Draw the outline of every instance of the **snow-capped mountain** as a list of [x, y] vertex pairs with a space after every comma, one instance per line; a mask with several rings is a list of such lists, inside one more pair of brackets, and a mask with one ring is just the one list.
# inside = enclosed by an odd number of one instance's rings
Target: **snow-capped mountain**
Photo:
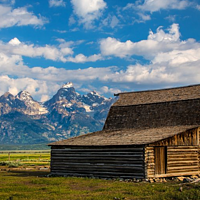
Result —
[[107, 115], [110, 106], [114, 103], [115, 99], [110, 98], [106, 98], [100, 95], [95, 91], [82, 95], [76, 92], [72, 82], [70, 82], [63, 85], [51, 99], [42, 104], [32, 98], [29, 92], [25, 91], [21, 91], [15, 96], [9, 93], [6, 93], [0, 97], [0, 143], [17, 144], [25, 143], [26, 144], [54, 141], [84, 134], [90, 132], [101, 130]]
[[48, 113], [48, 109], [47, 111], [46, 107], [42, 106], [42, 104], [38, 102], [33, 99], [29, 92], [25, 91], [23, 91], [19, 92], [16, 96], [16, 99], [18, 99], [22, 101], [23, 101], [26, 106], [26, 111], [25, 109], [24, 114], [33, 115], [39, 115]]

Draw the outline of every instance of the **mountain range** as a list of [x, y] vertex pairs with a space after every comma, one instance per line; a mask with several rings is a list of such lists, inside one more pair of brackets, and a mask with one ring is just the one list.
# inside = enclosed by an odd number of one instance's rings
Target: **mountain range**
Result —
[[108, 112], [111, 105], [115, 102], [116, 98], [107, 98], [100, 95], [95, 91], [89, 93], [84, 95], [81, 95], [75, 91], [72, 82], [63, 85], [52, 98], [45, 102], [41, 103], [33, 99], [29, 92], [25, 91], [21, 91], [15, 96], [7, 92], [0, 97], [0, 144], [9, 145], [25, 145], [47, 143], [72, 137], [96, 131], [101, 130], [105, 121]]

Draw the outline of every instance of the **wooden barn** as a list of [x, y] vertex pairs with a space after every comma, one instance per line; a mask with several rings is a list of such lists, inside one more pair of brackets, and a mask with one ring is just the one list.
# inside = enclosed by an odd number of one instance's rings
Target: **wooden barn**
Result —
[[51, 146], [51, 173], [58, 175], [86, 176], [112, 178], [116, 177], [127, 178], [145, 178], [166, 177], [188, 175], [195, 175], [200, 173], [200, 85], [194, 85], [192, 86], [166, 89], [125, 93], [118, 94], [119, 98], [112, 106], [107, 117], [103, 130], [73, 138], [48, 144]]

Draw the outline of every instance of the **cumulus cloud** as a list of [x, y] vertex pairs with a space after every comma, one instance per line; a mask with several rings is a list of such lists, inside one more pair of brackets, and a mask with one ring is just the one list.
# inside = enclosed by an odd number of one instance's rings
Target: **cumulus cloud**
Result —
[[95, 54], [90, 56], [86, 56], [82, 54], [79, 54], [75, 56], [71, 56], [74, 54], [73, 47], [71, 46], [75, 46], [80, 44], [84, 41], [79, 40], [81, 41], [71, 42], [73, 41], [66, 42], [65, 40], [61, 39], [56, 39], [59, 43], [59, 45], [55, 46], [51, 45], [39, 46], [32, 44], [27, 44], [23, 42], [20, 42], [18, 38], [13, 38], [7, 43], [0, 41], [0, 51], [5, 53], [9, 55], [17, 55], [31, 57], [43, 57], [47, 59], [55, 61], [68, 62], [80, 63], [89, 62], [94, 62], [98, 60], [102, 60], [102, 56], [99, 54]]
[[152, 60], [160, 53], [170, 52], [174, 50], [178, 50], [176, 51], [183, 50], [188, 50], [191, 48], [195, 49], [199, 47], [199, 43], [192, 39], [184, 40], [186, 41], [181, 41], [180, 38], [179, 25], [177, 24], [172, 24], [166, 33], [160, 26], [154, 34], [150, 29], [148, 36], [146, 40], [142, 40], [137, 42], [133, 42], [129, 40], [122, 42], [115, 38], [110, 37], [103, 39], [100, 41], [100, 45], [101, 53], [106, 56], [114, 56], [122, 58], [126, 58], [128, 56], [135, 56], [133, 55], [142, 56], [148, 60]]
[[[96, 90], [103, 94], [112, 94], [124, 91], [127, 87], [129, 91], [132, 90], [134, 85], [142, 87], [142, 85], [153, 85], [155, 84], [165, 86], [184, 83], [185, 84], [198, 83], [200, 78], [200, 59], [197, 55], [195, 58], [185, 60], [181, 62], [177, 62], [171, 63], [171, 60], [163, 59], [158, 60], [146, 65], [137, 64], [133, 65], [129, 65], [123, 70], [115, 66], [96, 68], [91, 67], [83, 69], [69, 70], [63, 68], [47, 67], [48, 68], [37, 67], [29, 68], [22, 63], [24, 62], [16, 63], [19, 61], [14, 59], [8, 63], [4, 62], [5, 68], [0, 68], [0, 83], [1, 87], [0, 94], [9, 91], [15, 94], [21, 90], [27, 90], [37, 99], [42, 101], [46, 100], [54, 94], [64, 82], [71, 81], [77, 85], [79, 85], [79, 90], [82, 90], [81, 86], [82, 84], [89, 85], [96, 83], [97, 87]], [[86, 87], [85, 91], [89, 91], [91, 89]], [[15, 73], [13, 71], [14, 67], [17, 69]], [[15, 74], [15, 78], [11, 78], [14, 73]]]
[[96, 60], [101, 60], [104, 58], [100, 55], [102, 54], [95, 54], [91, 56], [88, 57], [82, 54], [79, 54], [74, 57], [68, 57], [66, 60], [66, 61], [71, 62], [78, 63], [93, 62], [98, 61]]
[[65, 60], [64, 56], [73, 54], [73, 50], [69, 47], [62, 44], [61, 43], [58, 47], [50, 45], [40, 46], [36, 46], [33, 44], [26, 44], [22, 42], [21, 42], [16, 38], [14, 38], [7, 43], [0, 42], [0, 50], [7, 53], [12, 54], [30, 57], [43, 57], [46, 59], [48, 59], [56, 61], [56, 60], [61, 61], [65, 61]]
[[79, 22], [80, 24], [84, 24], [84, 27], [87, 29], [89, 29], [93, 27], [93, 23], [95, 19], [96, 21], [102, 15], [102, 11], [106, 8], [106, 3], [103, 1], [105, 0], [71, 0], [72, 5], [74, 10], [74, 14], [79, 17]]
[[0, 5], [0, 28], [6, 28], [14, 26], [26, 26], [28, 25], [41, 26], [48, 22], [48, 21], [46, 18], [39, 16], [34, 15], [33, 13], [28, 11], [26, 7], [21, 7], [14, 9], [10, 6], [6, 5]]
[[[44, 100], [44, 96], [49, 96], [46, 94], [50, 93], [51, 88], [49, 87], [53, 87], [52, 90], [56, 91], [54, 89], [55, 85], [53, 83], [49, 82], [48, 83], [44, 81], [32, 79], [33, 78], [18, 78], [16, 79], [8, 77], [10, 76], [5, 75], [4, 76], [0, 76], [0, 85], [1, 83], [0, 95], [1, 95], [8, 91], [9, 92], [14, 95], [23, 90], [29, 91], [37, 100], [41, 100], [41, 96]], [[57, 89], [60, 87], [57, 85], [58, 86]]]
[[116, 94], [122, 92], [120, 89], [116, 88], [109, 88], [108, 86], [104, 86], [100, 88], [100, 94], [103, 93], [103, 94], [108, 93], [113, 94], [111, 95]]
[[[156, 84], [160, 87], [187, 84], [199, 83], [200, 77], [200, 43], [193, 39], [181, 40], [178, 24], [173, 24], [166, 31], [160, 26], [155, 32], [149, 31], [147, 39], [136, 42], [128, 41], [123, 42], [115, 38], [109, 37], [100, 41], [101, 54], [95, 54], [91, 56], [86, 56], [82, 54], [73, 55], [73, 45], [82, 43], [83, 41], [72, 42], [72, 41], [67, 42], [61, 38], [56, 40], [60, 43], [56, 46], [49, 46], [47, 45], [43, 47], [25, 43], [16, 38], [14, 38], [7, 43], [0, 41], [0, 94], [9, 91], [14, 94], [18, 93], [21, 90], [27, 90], [32, 94], [35, 99], [44, 101], [51, 97], [59, 88], [65, 82], [71, 81], [78, 86], [79, 90], [89, 91], [92, 86], [102, 94], [108, 94], [117, 93], [126, 90], [132, 91], [134, 86], [142, 88], [147, 86], [151, 87]], [[50, 59], [51, 53], [50, 48], [54, 51], [51, 59], [59, 60], [62, 56], [63, 62], [73, 62], [80, 63], [99, 60], [114, 56], [124, 59], [136, 55], [141, 56], [149, 61], [148, 64], [141, 64], [137, 63], [121, 67], [113, 66], [103, 67], [90, 67], [83, 69], [70, 70], [63, 68], [58, 68], [51, 66], [44, 68], [40, 66], [30, 68], [24, 64], [23, 56], [35, 57], [40, 56]]]
[[64, 7], [66, 6], [66, 3], [62, 0], [49, 0], [49, 6], [52, 7], [61, 7], [59, 6]]

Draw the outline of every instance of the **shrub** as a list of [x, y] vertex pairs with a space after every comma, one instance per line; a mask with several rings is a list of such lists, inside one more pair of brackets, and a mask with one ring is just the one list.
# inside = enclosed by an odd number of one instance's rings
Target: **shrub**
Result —
[[4, 166], [13, 167], [18, 167], [22, 165], [20, 162], [6, 161], [1, 161], [0, 164], [0, 166]]

